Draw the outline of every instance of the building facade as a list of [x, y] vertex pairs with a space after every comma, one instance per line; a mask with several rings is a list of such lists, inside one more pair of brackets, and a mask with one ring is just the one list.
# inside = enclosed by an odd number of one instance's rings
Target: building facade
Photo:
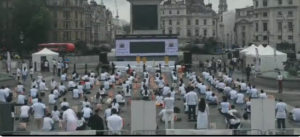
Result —
[[236, 39], [235, 40], [235, 44], [240, 45], [238, 46], [243, 47], [251, 45], [253, 40], [253, 6], [244, 8], [238, 9], [236, 9], [236, 20], [234, 28], [235, 35]]
[[212, 9], [212, 5], [204, 5], [204, 2], [200, 0], [196, 1], [191, 0], [187, 1], [178, 1], [180, 2], [170, 0], [161, 5], [160, 8], [162, 30], [164, 34], [178, 34], [178, 37], [181, 43], [189, 42], [195, 38], [208, 37], [216, 37], [216, 28], [217, 24], [216, 23], [218, 18], [216, 13]]
[[274, 46], [278, 44], [283, 42], [294, 43], [296, 47], [296, 51], [300, 51], [299, 30], [299, 24], [300, 26], [299, 17], [299, 8], [300, 0], [253, 0], [253, 22], [252, 26], [254, 31], [253, 34], [252, 43], [257, 44], [261, 44]]
[[54, 42], [70, 42], [74, 43], [79, 39], [84, 39], [85, 37], [85, 13], [84, 8], [85, 8], [84, 4], [85, 0], [46, 0], [46, 4], [50, 11], [52, 16], [53, 22], [52, 28], [50, 32], [49, 33], [49, 41]]

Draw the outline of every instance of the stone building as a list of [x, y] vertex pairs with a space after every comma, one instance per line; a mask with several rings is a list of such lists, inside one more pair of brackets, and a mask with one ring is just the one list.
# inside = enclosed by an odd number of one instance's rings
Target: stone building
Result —
[[242, 47], [251, 45], [252, 44], [253, 36], [253, 6], [244, 8], [238, 9], [236, 9], [236, 20], [234, 30], [236, 38], [235, 41], [236, 44]]

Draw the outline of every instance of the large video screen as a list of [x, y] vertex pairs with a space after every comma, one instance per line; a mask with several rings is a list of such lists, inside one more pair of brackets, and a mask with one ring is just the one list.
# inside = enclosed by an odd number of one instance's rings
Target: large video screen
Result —
[[136, 55], [143, 56], [166, 56], [164, 55], [173, 56], [177, 56], [178, 54], [178, 39], [146, 39], [142, 40], [134, 39], [130, 39], [126, 40], [122, 39], [117, 39], [116, 42], [116, 48], [115, 50], [116, 56], [138, 56]]
[[130, 42], [130, 53], [140, 53], [138, 54], [145, 53], [165, 53], [165, 42], [163, 41], [158, 42], [160, 41], [156, 42]]
[[158, 28], [158, 6], [156, 5], [132, 5], [132, 29], [135, 30], [157, 30]]

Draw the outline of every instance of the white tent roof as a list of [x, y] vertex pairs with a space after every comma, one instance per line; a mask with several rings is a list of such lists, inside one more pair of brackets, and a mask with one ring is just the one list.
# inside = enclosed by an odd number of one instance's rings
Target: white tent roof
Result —
[[[264, 55], [274, 55], [274, 48], [268, 45], [268, 46], [265, 47], [264, 51]], [[276, 55], [285, 55], [287, 54], [276, 50]]]
[[33, 54], [34, 55], [59, 55], [59, 54], [50, 50], [46, 48], [45, 48], [40, 51]]
[[241, 52], [245, 52], [250, 51], [256, 48], [257, 46], [256, 47], [253, 43], [251, 46], [240, 51]]

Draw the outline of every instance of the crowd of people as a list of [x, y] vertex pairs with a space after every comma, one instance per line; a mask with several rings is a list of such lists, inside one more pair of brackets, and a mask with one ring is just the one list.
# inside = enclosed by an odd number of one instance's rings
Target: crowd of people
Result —
[[[175, 67], [169, 74], [162, 73], [160, 65], [156, 66], [154, 75], [144, 68], [141, 77], [129, 64], [126, 68], [126, 74], [120, 72], [120, 70], [114, 73], [103, 72], [98, 76], [92, 71], [81, 76], [75, 71], [69, 76], [66, 71], [60, 75], [60, 81], [58, 82], [52, 79], [48, 85], [39, 72], [38, 77], [31, 76], [31, 83], [29, 91], [25, 90], [24, 80], [17, 85], [15, 91], [11, 90], [9, 86], [0, 88], [0, 102], [14, 102], [14, 106], [20, 106], [18, 115], [14, 109], [12, 109], [13, 117], [18, 117], [21, 123], [25, 123], [29, 121], [32, 114], [38, 130], [47, 131], [54, 131], [57, 127], [69, 132], [88, 129], [98, 130], [97, 134], [104, 134], [102, 130], [108, 130], [113, 134], [120, 134], [125, 124], [124, 120], [120, 115], [122, 106], [127, 107], [130, 103], [132, 96], [138, 94], [144, 101], [155, 100], [157, 106], [162, 108], [159, 114], [160, 121], [165, 123], [165, 129], [174, 129], [174, 122], [179, 122], [183, 119], [178, 117], [181, 107], [184, 106], [184, 111], [187, 115], [189, 121], [196, 121], [195, 129], [209, 129], [208, 119], [210, 106], [219, 106], [219, 113], [224, 116], [229, 129], [251, 129], [250, 118], [251, 120], [251, 99], [267, 99], [268, 97], [262, 88], [259, 92], [256, 86], [242, 79], [233, 79], [233, 74], [234, 66], [230, 67], [232, 73], [227, 73], [225, 68], [220, 59], [216, 61], [218, 65], [217, 70], [213, 72], [209, 64], [211, 62], [215, 62], [214, 59], [208, 61], [208, 66], [200, 66], [201, 73], [197, 73], [189, 69], [186, 73], [178, 73]], [[294, 121], [300, 121], [300, 108], [296, 107], [291, 113], [287, 112], [285, 103], [280, 99], [276, 106], [276, 115], [278, 128], [285, 128], [285, 119], [289, 118]], [[65, 96], [71, 91], [72, 98], [79, 101], [83, 99], [81, 108], [72, 108]], [[105, 117], [103, 118], [99, 115], [104, 104], [108, 104], [108, 108], [104, 112]], [[108, 92], [117, 86], [122, 88], [115, 94]], [[48, 102], [41, 99], [46, 95], [45, 92], [51, 92], [48, 96]], [[175, 102], [183, 99], [182, 106], [176, 106]], [[89, 98], [88, 97], [96, 88], [96, 95]], [[236, 107], [245, 106], [243, 111], [236, 109]], [[170, 87], [167, 77], [170, 77], [172, 85]], [[137, 94], [134, 89], [140, 89]], [[54, 108], [49, 112], [49, 107]], [[231, 65], [235, 65], [233, 59]], [[20, 80], [18, 74], [17, 79]], [[167, 125], [170, 121], [171, 125]]]

